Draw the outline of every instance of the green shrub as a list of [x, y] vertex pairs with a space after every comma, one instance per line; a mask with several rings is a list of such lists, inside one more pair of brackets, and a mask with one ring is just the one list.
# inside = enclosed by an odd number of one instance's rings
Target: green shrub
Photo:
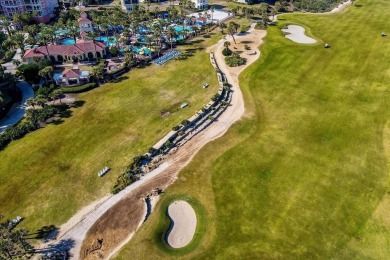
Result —
[[232, 55], [232, 51], [228, 48], [224, 48], [222, 51], [222, 53], [224, 56], [228, 56]]
[[115, 57], [119, 54], [119, 50], [115, 47], [111, 47], [109, 50], [109, 53], [113, 56]]
[[229, 57], [225, 57], [225, 61], [228, 66], [231, 67], [235, 67], [243, 65], [246, 63], [246, 58], [243, 58], [238, 55], [240, 54], [234, 53], [233, 55]]
[[61, 90], [64, 93], [79, 93], [88, 91], [96, 87], [96, 83], [92, 82], [91, 83], [87, 83], [83, 85], [74, 87], [62, 87]]
[[3, 62], [7, 62], [11, 61], [16, 52], [17, 51], [6, 51], [5, 54]]
[[38, 75], [39, 69], [40, 71], [38, 64], [37, 64], [31, 63], [33, 64], [22, 64], [22, 65], [18, 67], [18, 70], [22, 75], [25, 79], [26, 81], [35, 83], [39, 82], [40, 76]]
[[242, 33], [247, 32], [250, 28], [250, 26], [246, 25], [242, 25], [241, 28], [240, 33]]

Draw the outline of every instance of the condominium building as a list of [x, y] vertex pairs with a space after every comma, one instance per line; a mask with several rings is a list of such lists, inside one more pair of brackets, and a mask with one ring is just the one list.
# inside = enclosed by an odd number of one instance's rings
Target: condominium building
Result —
[[195, 8], [198, 9], [206, 9], [208, 6], [208, 0], [190, 0], [195, 4]]
[[134, 10], [135, 6], [138, 6], [140, 2], [139, 0], [121, 0], [121, 6], [123, 11], [128, 12], [132, 12]]
[[2, 14], [6, 15], [7, 17], [12, 18], [14, 13], [22, 13], [26, 11], [23, 0], [0, 0], [0, 4], [2, 12]]
[[0, 0], [1, 9], [3, 14], [12, 19], [14, 13], [22, 13], [27, 11], [30, 12], [36, 11], [38, 14], [36, 18], [37, 22], [44, 23], [48, 22], [53, 14], [54, 9], [58, 6], [58, 0]]

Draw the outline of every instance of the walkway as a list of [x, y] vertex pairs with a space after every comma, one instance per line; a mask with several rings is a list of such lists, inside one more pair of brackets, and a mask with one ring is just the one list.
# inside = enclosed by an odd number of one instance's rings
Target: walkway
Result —
[[127, 187], [118, 194], [106, 196], [97, 201], [96, 201], [84, 208], [71, 218], [68, 222], [61, 226], [61, 228], [56, 240], [49, 242], [40, 246], [41, 249], [36, 250], [40, 253], [47, 253], [59, 250], [66, 250], [70, 249], [70, 254], [73, 259], [78, 259], [78, 258], [82, 243], [85, 237], [87, 232], [94, 223], [113, 206], [122, 199], [130, 194], [135, 190], [143, 185], [165, 170], [170, 165], [167, 163], [162, 163], [159, 167], [142, 177], [141, 179]]
[[17, 49], [16, 53], [12, 59], [12, 60], [8, 62], [1, 65], [2, 66], [4, 67], [6, 73], [16, 74], [15, 73], [17, 69], [17, 66], [13, 64], [14, 59], [15, 60], [20, 60], [18, 61], [22, 62], [21, 51], [21, 49]]
[[34, 96], [34, 92], [32, 88], [27, 82], [23, 81], [19, 81], [16, 86], [21, 90], [22, 94], [22, 101], [14, 105], [10, 110], [5, 118], [0, 121], [0, 134], [1, 134], [8, 128], [19, 122], [24, 116], [26, 108], [27, 108], [26, 100], [29, 98], [33, 98]]
[[[151, 186], [165, 188], [171, 184], [175, 179], [180, 171], [185, 167], [202, 147], [209, 142], [221, 136], [228, 130], [230, 126], [241, 118], [245, 111], [243, 97], [238, 82], [238, 74], [259, 57], [261, 53], [257, 52], [257, 55], [253, 55], [245, 66], [240, 67], [238, 72], [236, 68], [234, 75], [230, 75], [230, 71], [223, 62], [219, 64], [220, 68], [226, 75], [232, 86], [233, 93], [231, 105], [226, 110], [218, 119], [218, 120], [197, 135], [187, 143], [178, 149], [175, 154], [158, 168], [147, 174], [140, 180], [129, 186], [121, 192], [115, 195], [107, 196], [93, 203], [81, 210], [65, 224], [61, 226], [60, 233], [56, 239], [50, 243], [40, 246], [42, 252], [46, 252], [55, 249], [70, 249], [71, 257], [78, 260], [83, 241], [88, 231], [106, 212], [116, 211], [115, 204], [121, 200], [132, 199], [135, 193], [144, 190], [148, 192]], [[266, 35], [266, 31], [260, 31], [254, 30], [254, 24], [245, 36], [236, 36], [236, 41], [238, 42], [249, 37], [253, 37], [253, 50], [262, 42], [262, 38]], [[224, 40], [221, 40], [214, 48], [215, 57], [218, 63], [223, 59], [221, 52]], [[144, 210], [144, 205], [138, 210]]]

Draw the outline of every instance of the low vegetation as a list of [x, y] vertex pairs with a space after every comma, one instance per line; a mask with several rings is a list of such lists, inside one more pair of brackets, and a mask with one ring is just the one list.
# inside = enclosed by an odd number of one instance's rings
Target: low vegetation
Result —
[[225, 57], [225, 60], [226, 64], [230, 67], [237, 67], [245, 64], [246, 62], [246, 58], [241, 57], [238, 53], [234, 52], [233, 52], [231, 56]]
[[[161, 67], [153, 66], [135, 70], [118, 78], [118, 83], [107, 83], [86, 93], [78, 94], [79, 107], [70, 109], [68, 118], [63, 118], [55, 124], [46, 125], [43, 129], [27, 134], [23, 139], [11, 142], [0, 154], [0, 169], [2, 181], [0, 183], [0, 212], [7, 217], [21, 215], [27, 219], [22, 224], [33, 231], [49, 224], [59, 225], [67, 220], [82, 206], [110, 192], [110, 188], [120, 174], [124, 172], [134, 156], [145, 152], [179, 122], [191, 116], [194, 111], [186, 109], [172, 111], [168, 116], [162, 117], [161, 111], [170, 111], [172, 107], [178, 107], [185, 100], [199, 110], [217, 90], [217, 79], [209, 60], [209, 54], [200, 50], [216, 42], [220, 35], [212, 35], [210, 39], [198, 41], [190, 46], [182, 46], [183, 59], [170, 62]], [[113, 169], [101, 179], [96, 175], [105, 165]], [[201, 87], [206, 81], [211, 86], [206, 90]]]
[[[390, 209], [389, 188], [390, 129], [389, 124], [389, 73], [390, 46], [387, 38], [381, 37], [382, 28], [390, 28], [388, 13], [390, 2], [385, 0], [359, 0], [346, 13], [335, 15], [283, 15], [276, 26], [270, 26], [264, 44], [261, 48], [262, 58], [241, 75], [240, 82], [245, 98], [246, 116], [231, 128], [226, 135], [207, 145], [181, 173], [173, 185], [165, 191], [151, 216], [115, 259], [128, 259], [135, 256], [145, 259], [169, 259], [176, 254], [161, 247], [160, 223], [165, 210], [163, 206], [170, 197], [183, 194], [196, 200], [203, 206], [206, 224], [206, 230], [198, 246], [182, 255], [180, 259], [234, 259], [242, 256], [253, 259], [386, 259], [390, 253], [388, 246], [390, 239], [388, 213]], [[294, 43], [284, 38], [280, 30], [287, 24], [300, 24], [310, 29], [309, 33], [331, 44], [333, 48], [325, 49], [322, 44], [307, 46]], [[358, 30], [350, 24], [358, 24]]]

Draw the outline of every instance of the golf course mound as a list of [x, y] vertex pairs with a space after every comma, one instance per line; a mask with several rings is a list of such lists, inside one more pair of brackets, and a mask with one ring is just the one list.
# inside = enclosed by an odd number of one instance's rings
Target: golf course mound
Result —
[[289, 25], [288, 24], [287, 29], [282, 29], [283, 32], [287, 33], [289, 33], [285, 35], [286, 38], [291, 40], [297, 43], [307, 44], [311, 44], [316, 43], [316, 40], [312, 38], [305, 35], [305, 30], [302, 26], [294, 25]]
[[169, 245], [173, 248], [180, 248], [184, 247], [190, 243], [193, 238], [196, 229], [197, 221], [196, 215], [194, 210], [190, 204], [185, 201], [174, 201], [168, 208], [168, 214], [171, 220], [171, 225], [169, 233], [168, 231], [167, 241]]

